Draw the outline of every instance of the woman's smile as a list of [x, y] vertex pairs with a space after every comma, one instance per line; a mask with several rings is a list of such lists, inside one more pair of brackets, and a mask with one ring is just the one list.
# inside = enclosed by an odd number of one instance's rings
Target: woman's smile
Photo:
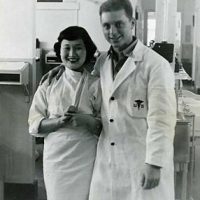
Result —
[[73, 41], [68, 40], [64, 39], [61, 44], [61, 58], [64, 65], [69, 68], [76, 71], [77, 70], [81, 68], [85, 62], [86, 58], [86, 49], [84, 44], [82, 40], [82, 39], [73, 40]]

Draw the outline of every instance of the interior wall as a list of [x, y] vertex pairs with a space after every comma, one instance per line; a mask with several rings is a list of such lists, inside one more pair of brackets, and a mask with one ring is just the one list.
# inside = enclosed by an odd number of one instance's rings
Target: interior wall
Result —
[[149, 1], [145, 0], [140, 0], [141, 2], [141, 3], [143, 10], [154, 10], [155, 12], [155, 0], [147, 0]]
[[[100, 23], [99, 12], [99, 5], [105, 0], [75, 0], [72, 2], [58, 3], [54, 3], [55, 6], [51, 6], [53, 3], [37, 3], [36, 10], [36, 35], [39, 39], [41, 43], [41, 46], [44, 50], [44, 54], [46, 49], [52, 49], [60, 31], [68, 26], [75, 25], [83, 26], [87, 30], [97, 46], [100, 51], [106, 51], [109, 46], [108, 42], [104, 38]], [[138, 0], [130, 0], [134, 8], [137, 4]]]
[[136, 21], [135, 30], [135, 36], [139, 39], [144, 42], [143, 40], [144, 36], [144, 17], [142, 12], [142, 8], [141, 1], [137, 0], [135, 0], [133, 3], [133, 8], [135, 8], [134, 11], [135, 11], [134, 16]]
[[[75, 3], [69, 3], [65, 2], [67, 3], [53, 3], [54, 4], [52, 7], [52, 3], [40, 3], [36, 3], [36, 37], [40, 40], [41, 44], [41, 48], [48, 49], [52, 49], [54, 44], [57, 40], [57, 38], [61, 30], [62, 30], [68, 26], [73, 25], [77, 25], [77, 14], [79, 7], [78, 3], [74, 2]], [[62, 6], [59, 5], [61, 4]]]
[[192, 62], [193, 48], [193, 40], [194, 28], [193, 23], [194, 7], [195, 3], [194, 0], [178, 0], [178, 11], [182, 12], [181, 13], [181, 38], [182, 54], [181, 56], [183, 60], [184, 62], [184, 60], [191, 63]]
[[105, 51], [108, 49], [109, 45], [105, 39], [103, 35], [103, 33], [101, 27], [99, 13], [99, 8], [101, 1], [99, 3], [94, 1], [86, 0], [80, 0], [80, 8], [78, 16], [79, 16], [78, 21], [78, 25], [85, 27], [94, 41], [100, 51]]
[[[28, 133], [28, 125], [27, 121], [30, 104], [29, 98], [31, 99], [31, 95], [27, 98], [29, 96], [25, 92], [25, 88], [21, 85], [2, 85], [1, 83], [0, 88], [0, 142], [2, 154], [1, 163], [5, 168], [4, 174], [5, 182], [22, 183], [33, 183], [35, 178], [34, 169], [34, 140]], [[30, 82], [29, 93], [33, 87], [34, 89], [35, 71], [35, 0], [20, 0], [14, 1], [4, 0], [0, 0], [0, 41], [1, 45], [0, 50], [0, 62], [4, 61], [9, 62], [17, 61], [25, 62], [29, 62], [30, 75], [29, 84]]]
[[147, 43], [147, 26], [148, 12], [155, 12], [155, 0], [148, 0], [148, 2], [145, 0], [138, 0], [140, 1], [141, 9], [141, 13], [143, 20], [143, 42], [145, 45], [149, 45]]
[[22, 59], [33, 58], [35, 49], [35, 42], [33, 38], [35, 38], [34, 23], [34, 0], [19, 0], [15, 1], [1, 0], [0, 3], [0, 42], [1, 46], [0, 51], [0, 59], [10, 58], [17, 59], [21, 58]]
[[[105, 40], [101, 29], [99, 17], [98, 12], [100, 2], [96, 1], [84, 0], [78, 0], [73, 2], [68, 2], [62, 3], [62, 6], [58, 7], [59, 6], [50, 7], [49, 9], [48, 3], [37, 3], [36, 12], [36, 35], [39, 39], [41, 43], [41, 47], [44, 49], [52, 49], [53, 45], [56, 41], [60, 31], [69, 26], [76, 25], [83, 26], [87, 30], [97, 46], [100, 51], [106, 50], [109, 44]], [[61, 3], [55, 3], [56, 6]]]
[[193, 64], [194, 70], [195, 85], [197, 93], [200, 94], [200, 42], [199, 38], [200, 26], [200, 4], [199, 0], [196, 0], [195, 3], [195, 26], [194, 33], [195, 31], [194, 37], [195, 35], [194, 42], [194, 48], [193, 46], [194, 54], [193, 58], [194, 66]]
[[[194, 4], [194, 0], [178, 0], [177, 5], [178, 8], [177, 9], [178, 12], [181, 12], [181, 45], [182, 49], [181, 54], [183, 60], [188, 60], [190, 63], [192, 60], [192, 55], [193, 31], [193, 24]], [[151, 0], [145, 1], [147, 0], [141, 0], [141, 2], [144, 18], [144, 44], [146, 40], [147, 26], [146, 21], [147, 23], [147, 12], [150, 11], [155, 11], [155, 1], [157, 0]]]

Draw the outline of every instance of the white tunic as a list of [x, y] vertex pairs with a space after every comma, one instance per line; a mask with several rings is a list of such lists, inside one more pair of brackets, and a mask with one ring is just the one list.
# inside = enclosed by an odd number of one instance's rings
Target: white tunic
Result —
[[[102, 102], [103, 102], [101, 115], [103, 123], [103, 130], [99, 139], [96, 158], [90, 192], [89, 200], [174, 200], [173, 146], [174, 130], [176, 119], [176, 102], [174, 88], [174, 78], [173, 73], [168, 62], [156, 53], [151, 50], [138, 41], [136, 46], [132, 53], [128, 58], [114, 80], [112, 76], [111, 60], [106, 54], [99, 58], [95, 66], [96, 72], [100, 72], [100, 76], [102, 91]], [[161, 179], [158, 187], [150, 190], [144, 190], [141, 186], [141, 176], [145, 163], [156, 165], [161, 167]]]
[[[64, 114], [68, 110], [69, 106], [74, 104], [76, 98], [80, 98], [79, 107], [80, 112], [88, 114], [92, 114], [100, 110], [101, 98], [101, 94], [99, 80], [88, 73], [85, 70], [83, 74], [79, 73], [66, 68], [65, 72], [58, 81], [54, 79], [49, 87], [46, 82], [40, 86], [36, 92], [30, 109], [29, 118], [29, 133], [35, 136], [44, 136], [44, 150], [43, 159], [44, 177], [48, 200], [87, 200], [88, 198], [89, 189], [96, 151], [97, 138], [91, 133], [82, 127], [73, 128], [70, 124], [49, 134], [38, 133], [38, 127], [42, 118], [53, 118]], [[83, 75], [85, 78], [81, 95], [82, 96], [77, 96], [77, 89]]]

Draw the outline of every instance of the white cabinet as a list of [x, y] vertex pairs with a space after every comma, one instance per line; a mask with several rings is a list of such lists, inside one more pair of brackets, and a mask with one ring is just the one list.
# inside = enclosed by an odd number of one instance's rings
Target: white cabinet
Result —
[[0, 135], [1, 157], [1, 164], [3, 164], [4, 172], [3, 177], [5, 182], [16, 183], [33, 183], [34, 181], [35, 168], [34, 149], [34, 138], [31, 137], [28, 132], [28, 125], [27, 120], [31, 101], [27, 101], [27, 97], [24, 92], [24, 88], [20, 85], [0, 84]]

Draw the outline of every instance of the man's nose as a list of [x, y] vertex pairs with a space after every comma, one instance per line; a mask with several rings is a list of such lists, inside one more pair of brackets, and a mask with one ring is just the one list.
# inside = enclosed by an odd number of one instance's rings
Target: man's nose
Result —
[[115, 35], [117, 33], [117, 29], [116, 26], [112, 25], [110, 28], [109, 34], [110, 33], [111, 35]]

